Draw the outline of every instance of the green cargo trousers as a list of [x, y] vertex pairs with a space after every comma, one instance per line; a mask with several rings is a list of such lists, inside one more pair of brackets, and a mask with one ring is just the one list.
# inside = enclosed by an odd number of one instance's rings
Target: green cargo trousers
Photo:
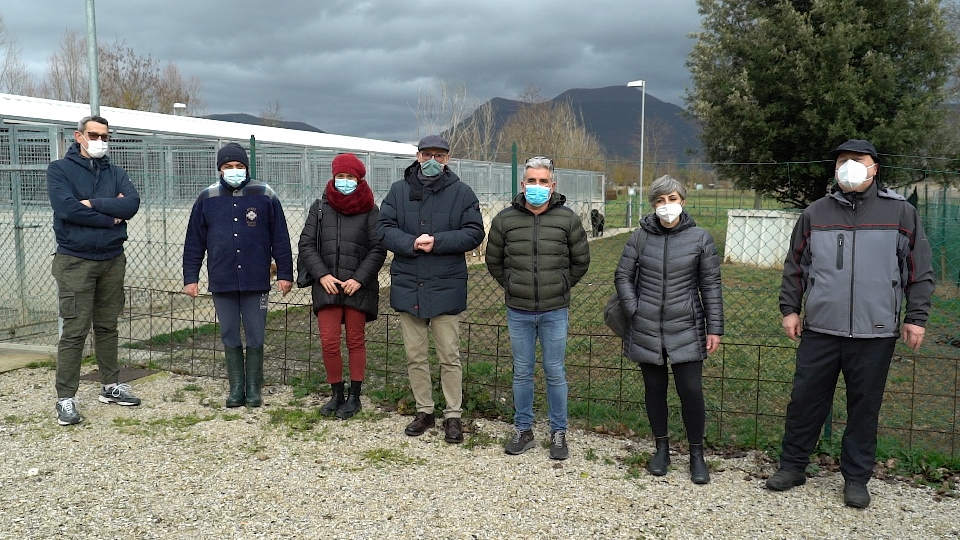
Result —
[[55, 388], [59, 398], [74, 397], [78, 391], [82, 356], [86, 338], [92, 324], [94, 331], [94, 349], [103, 385], [116, 384], [119, 378], [118, 349], [118, 319], [124, 304], [125, 254], [108, 260], [88, 260], [58, 253], [53, 257], [52, 274], [57, 283], [58, 293], [59, 337]]

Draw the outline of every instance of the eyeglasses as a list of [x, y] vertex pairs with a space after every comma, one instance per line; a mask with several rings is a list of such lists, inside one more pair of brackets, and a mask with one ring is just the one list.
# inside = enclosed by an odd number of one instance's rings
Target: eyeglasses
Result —
[[110, 135], [107, 133], [101, 133], [89, 131], [83, 134], [89, 140], [98, 140], [107, 141], [110, 139]]
[[554, 166], [553, 162], [549, 158], [542, 156], [534, 156], [536, 157], [529, 158], [525, 164], [525, 168], [543, 168], [547, 169], [552, 172], [554, 171]]
[[449, 155], [448, 153], [434, 153], [422, 151], [421, 150], [420, 154], [427, 159], [431, 159], [431, 158], [435, 159], [440, 160], [446, 159]]

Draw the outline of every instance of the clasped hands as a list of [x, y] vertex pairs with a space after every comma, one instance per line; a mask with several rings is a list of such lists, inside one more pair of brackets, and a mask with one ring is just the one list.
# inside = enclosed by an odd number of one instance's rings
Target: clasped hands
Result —
[[334, 295], [340, 292], [338, 287], [341, 287], [348, 296], [352, 296], [355, 292], [361, 288], [361, 284], [359, 282], [352, 278], [342, 281], [336, 278], [332, 274], [328, 274], [319, 279], [320, 284], [328, 294]]
[[415, 239], [414, 246], [414, 251], [419, 250], [423, 251], [427, 253], [431, 252], [434, 246], [434, 237], [425, 233]]

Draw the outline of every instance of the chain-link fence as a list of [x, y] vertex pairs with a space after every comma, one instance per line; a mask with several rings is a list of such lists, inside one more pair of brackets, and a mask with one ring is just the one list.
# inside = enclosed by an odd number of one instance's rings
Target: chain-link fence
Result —
[[[51, 210], [46, 187], [46, 168], [51, 160], [63, 155], [72, 140], [73, 126], [0, 124], [0, 222], [6, 224], [0, 237], [10, 248], [0, 263], [0, 276], [9, 286], [0, 291], [0, 340], [25, 340], [48, 344], [56, 342], [56, 285], [50, 274], [50, 256], [55, 248]], [[110, 162], [125, 168], [141, 195], [141, 207], [137, 216], [128, 222], [127, 283], [135, 287], [176, 292], [182, 287], [182, 247], [190, 210], [199, 192], [216, 180], [216, 151], [226, 141], [214, 138], [130, 135], [118, 130], [110, 140]], [[257, 142], [254, 160], [258, 178], [272, 186], [281, 200], [294, 249], [309, 206], [319, 197], [332, 175], [330, 167], [333, 157], [347, 149], [319, 148]], [[516, 189], [510, 164], [452, 159], [449, 165], [478, 195], [487, 227], [495, 214], [508, 205]], [[603, 207], [604, 176], [597, 172], [558, 169], [554, 175], [568, 202], [589, 228], [589, 210]], [[369, 153], [357, 153], [368, 169], [367, 180], [379, 202], [414, 159], [410, 156]], [[482, 253], [483, 245], [471, 255], [477, 259]], [[205, 268], [202, 272], [201, 287], [205, 286]]]
[[[783, 336], [777, 303], [783, 254], [796, 213], [780, 210], [774, 202], [764, 200], [757, 211], [753, 192], [691, 188], [685, 206], [699, 224], [711, 232], [722, 254], [726, 333], [720, 350], [705, 363], [709, 442], [716, 444], [772, 446], [779, 440], [793, 372], [795, 345]], [[129, 224], [127, 298], [122, 330], [124, 362], [223, 377], [222, 354], [211, 297], [191, 299], [180, 294], [182, 245], [188, 213], [198, 191], [213, 181], [214, 160], [220, 139], [119, 137], [112, 141], [111, 159], [127, 169], [142, 195], [142, 210]], [[559, 189], [590, 230], [590, 209], [606, 214], [606, 235], [591, 237], [592, 268], [573, 293], [567, 359], [572, 421], [615, 433], [648, 433], [640, 371], [620, 354], [620, 342], [602, 323], [602, 308], [613, 287], [613, 273], [625, 241], [642, 208], [639, 197], [604, 201], [604, 178], [596, 172], [557, 171]], [[960, 334], [957, 329], [960, 316], [960, 204], [955, 190], [919, 184], [917, 204], [934, 249], [938, 286], [923, 348], [918, 355], [900, 346], [894, 359], [881, 418], [882, 445], [888, 448], [922, 448], [960, 456]], [[7, 287], [0, 295], [1, 340], [49, 344], [56, 343], [55, 286], [48, 269], [54, 245], [44, 172], [51, 156], [62, 155], [68, 132], [59, 127], [7, 126], [0, 128], [0, 202], [4, 226], [1, 238], [9, 246], [0, 268]], [[462, 342], [467, 410], [474, 415], [512, 416], [512, 364], [500, 286], [485, 271], [482, 248], [466, 255], [470, 267], [468, 311], [463, 315]], [[315, 320], [310, 310], [308, 290], [296, 290], [285, 298], [274, 294], [267, 345], [268, 381], [322, 389], [323, 371]], [[296, 242], [307, 209], [330, 177], [329, 165], [337, 150], [271, 145], [257, 145], [257, 175], [276, 189], [284, 205], [291, 237]], [[408, 408], [410, 399], [398, 320], [387, 303], [389, 281], [382, 272], [381, 318], [367, 326], [369, 366], [367, 387], [378, 401]], [[515, 190], [509, 165], [455, 160], [452, 166], [479, 195], [487, 225]], [[361, 153], [376, 199], [380, 201], [412, 157]], [[844, 392], [838, 392], [832, 423], [837, 430], [844, 424]], [[671, 431], [682, 433], [678, 402], [671, 396]], [[538, 411], [544, 411], [542, 379], [537, 380]]]

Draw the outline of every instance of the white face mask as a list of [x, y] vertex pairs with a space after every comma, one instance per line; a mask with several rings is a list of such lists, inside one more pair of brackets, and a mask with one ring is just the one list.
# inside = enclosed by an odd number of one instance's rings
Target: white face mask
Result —
[[91, 141], [85, 135], [84, 138], [88, 141], [88, 145], [86, 150], [89, 156], [93, 158], [101, 158], [107, 153], [108, 149], [108, 142], [100, 140], [95, 140]]
[[836, 177], [840, 187], [849, 190], [853, 190], [861, 186], [868, 178], [868, 167], [857, 161], [853, 160], [848, 160], [836, 170]]
[[683, 209], [682, 205], [677, 203], [668, 203], [656, 208], [655, 212], [657, 216], [667, 223], [674, 223], [679, 217]]

